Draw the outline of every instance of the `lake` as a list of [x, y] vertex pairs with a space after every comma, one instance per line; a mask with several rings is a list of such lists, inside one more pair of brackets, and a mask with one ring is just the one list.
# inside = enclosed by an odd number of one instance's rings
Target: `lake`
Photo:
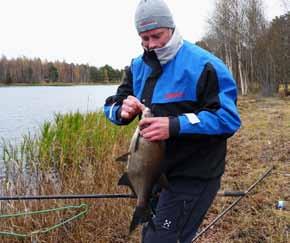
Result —
[[[80, 86], [45, 86], [5, 87], [0, 87], [0, 138], [15, 144], [19, 143], [22, 136], [29, 133], [36, 134], [39, 128], [44, 121], [52, 121], [55, 113], [64, 113], [80, 111], [81, 113], [85, 113], [89, 111], [96, 111], [101, 110], [105, 99], [116, 92], [117, 85], [84, 85]], [[2, 152], [1, 143], [0, 144], [0, 157]]]

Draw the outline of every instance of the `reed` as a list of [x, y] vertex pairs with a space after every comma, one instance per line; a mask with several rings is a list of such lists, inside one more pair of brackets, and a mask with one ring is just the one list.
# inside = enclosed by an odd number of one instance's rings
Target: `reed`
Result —
[[[125, 166], [115, 161], [117, 157], [126, 152], [129, 140], [136, 126], [135, 121], [131, 126], [118, 127], [113, 125], [100, 113], [91, 113], [85, 114], [76, 113], [63, 115], [57, 114], [53, 122], [46, 122], [40, 127], [39, 137], [24, 136], [19, 147], [4, 142], [4, 154], [7, 176], [2, 184], [11, 186], [2, 189], [2, 194], [11, 195], [39, 194], [43, 195], [52, 194], [82, 194], [105, 193], [128, 193], [128, 191], [117, 187], [117, 182]], [[36, 237], [39, 242], [64, 242], [74, 235], [74, 242], [97, 242], [104, 242], [111, 237], [127, 236], [127, 229], [131, 215], [130, 199], [107, 199], [94, 201], [90, 200], [82, 201], [91, 205], [89, 213], [86, 218], [89, 221], [77, 230], [73, 227], [80, 224], [71, 224], [72, 229], [67, 231], [65, 227], [50, 234]], [[65, 214], [36, 216], [30, 220], [16, 219], [2, 220], [0, 231], [6, 228], [16, 231], [30, 232], [34, 229], [53, 224], [65, 218]], [[37, 210], [54, 207], [60, 207], [64, 205], [80, 203], [80, 200], [72, 200], [55, 201], [1, 202], [3, 210], [0, 214], [11, 213], [18, 211]], [[124, 211], [120, 209], [120, 204], [127, 204]], [[120, 218], [116, 222], [112, 223], [111, 218]], [[120, 235], [115, 228], [113, 223], [119, 227]], [[8, 242], [14, 242], [14, 239], [4, 239]], [[83, 233], [78, 236], [80, 228]]]
[[[117, 186], [117, 182], [125, 167], [114, 159], [127, 151], [129, 141], [137, 123], [123, 127], [114, 126], [100, 113], [90, 113], [85, 115], [77, 114], [56, 115], [54, 122], [47, 122], [42, 125], [38, 137], [26, 136], [18, 149], [7, 142], [4, 147], [4, 156], [7, 169], [7, 176], [1, 182], [1, 193], [6, 195], [15, 194], [55, 194], [128, 193], [127, 189]], [[222, 183], [222, 190], [244, 190], [258, 178], [269, 166], [274, 164], [276, 168], [271, 175], [243, 200], [205, 235], [197, 242], [240, 243], [273, 242], [282, 243], [289, 242], [289, 210], [281, 211], [275, 209], [275, 204], [280, 200], [290, 201], [289, 178], [285, 174], [289, 173], [290, 143], [289, 139], [290, 129], [290, 100], [277, 98], [263, 99], [253, 97], [240, 99], [239, 104], [243, 122], [243, 126], [237, 134], [229, 140], [229, 149], [226, 170]], [[135, 201], [130, 199], [100, 199], [96, 200], [31, 201], [23, 202], [0, 202], [0, 210], [1, 214], [20, 211], [35, 210], [79, 204], [84, 201], [90, 205], [89, 212], [86, 217], [46, 234], [35, 236], [33, 242], [65, 242], [130, 243], [139, 242], [140, 229], [129, 237], [128, 230]], [[0, 231], [4, 229], [16, 231], [31, 231], [38, 228], [56, 223], [74, 213], [73, 209], [69, 211], [16, 219], [0, 220]], [[219, 213], [235, 199], [229, 198], [219, 198], [215, 200], [202, 225], [206, 226]], [[3, 242], [20, 242], [12, 238], [3, 238]], [[22, 242], [32, 242], [29, 238]]]

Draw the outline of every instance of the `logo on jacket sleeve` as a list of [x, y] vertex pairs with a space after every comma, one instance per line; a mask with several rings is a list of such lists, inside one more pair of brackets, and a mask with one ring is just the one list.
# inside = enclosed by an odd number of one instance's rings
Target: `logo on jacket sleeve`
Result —
[[166, 99], [169, 99], [180, 98], [184, 96], [184, 93], [182, 92], [174, 92], [172, 93], [167, 93], [165, 96]]

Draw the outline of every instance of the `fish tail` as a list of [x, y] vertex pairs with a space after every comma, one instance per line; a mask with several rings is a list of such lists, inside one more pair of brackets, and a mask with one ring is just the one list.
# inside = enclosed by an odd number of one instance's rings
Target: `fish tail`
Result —
[[138, 225], [147, 222], [149, 222], [149, 224], [154, 230], [155, 228], [155, 227], [151, 217], [151, 211], [149, 208], [137, 206], [135, 209], [132, 220], [130, 226], [130, 230], [129, 232], [131, 233], [136, 229]]

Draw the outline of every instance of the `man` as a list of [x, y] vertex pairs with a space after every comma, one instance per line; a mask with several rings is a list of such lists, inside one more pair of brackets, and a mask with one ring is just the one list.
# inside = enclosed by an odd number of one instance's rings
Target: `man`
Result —
[[163, 189], [160, 194], [155, 216], [153, 220], [156, 230], [148, 226], [143, 226], [143, 243], [189, 243], [196, 233], [220, 186], [221, 177], [224, 171], [226, 151], [226, 140], [236, 132], [240, 126], [240, 118], [236, 107], [237, 93], [235, 81], [222, 61], [208, 52], [189, 42], [183, 40], [175, 26], [171, 12], [163, 0], [141, 0], [137, 8], [135, 16], [136, 27], [144, 49], [143, 55], [133, 59], [130, 67], [126, 68], [126, 75], [115, 96], [107, 98], [104, 108], [105, 113], [109, 120], [118, 125], [125, 125], [129, 123], [140, 114], [145, 105], [151, 109], [155, 117], [142, 119], [139, 124], [142, 129], [140, 133], [144, 138], [150, 141], [166, 140], [165, 170], [170, 184], [169, 190]]

